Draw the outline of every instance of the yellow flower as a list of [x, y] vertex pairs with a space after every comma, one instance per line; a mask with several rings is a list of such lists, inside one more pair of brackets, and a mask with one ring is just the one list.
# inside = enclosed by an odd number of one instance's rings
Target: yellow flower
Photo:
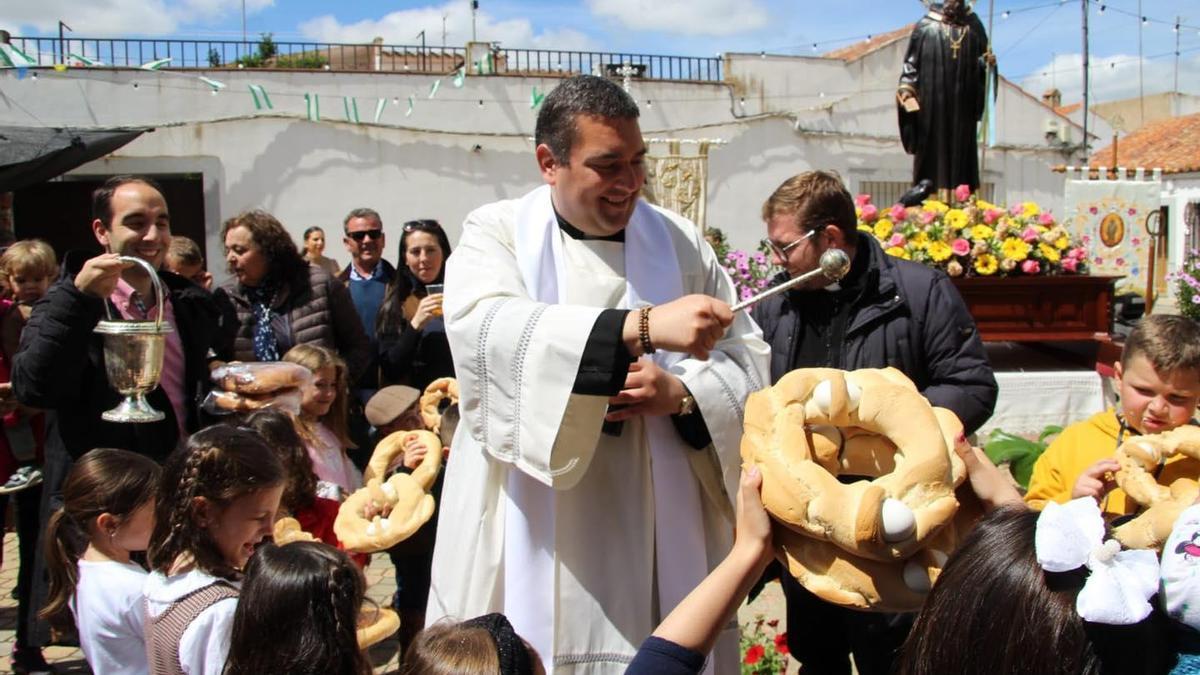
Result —
[[928, 211], [944, 214], [951, 208], [948, 205], [940, 201], [931, 199], [932, 200], [926, 200], [923, 204], [923, 208]]
[[877, 238], [882, 240], [887, 238], [893, 233], [894, 227], [892, 221], [886, 218], [882, 218], [876, 222], [873, 230], [874, 234]]
[[1003, 241], [1001, 248], [1002, 255], [1006, 259], [1017, 261], [1022, 261], [1027, 258], [1031, 249], [1030, 245], [1021, 239], [1016, 237], [1009, 237]]
[[991, 227], [983, 224], [979, 224], [971, 228], [970, 234], [972, 239], [977, 240], [983, 240], [990, 239], [995, 233]]
[[1068, 236], [1064, 235], [1054, 241], [1054, 246], [1059, 250], [1064, 250], [1069, 247], [1070, 243]]
[[952, 253], [951, 247], [943, 241], [934, 241], [928, 245], [927, 252], [931, 259], [936, 262], [941, 262], [949, 258]]
[[868, 225], [860, 222], [857, 226], [857, 230], [865, 233], [874, 234], [873, 229]]
[[930, 239], [926, 231], [919, 231], [910, 238], [909, 242], [912, 248], [919, 250], [926, 248], [930, 244]]
[[857, 207], [855, 208], [856, 216], [857, 218], [861, 220], [862, 216], [862, 209]]
[[909, 253], [904, 247], [890, 247], [885, 251], [888, 255], [907, 260], [912, 259]]
[[976, 200], [976, 207], [982, 211], [991, 210], [1004, 210], [991, 203], [983, 200]]
[[960, 230], [966, 226], [969, 222], [969, 218], [965, 211], [958, 209], [951, 209], [946, 213], [945, 222], [955, 230]]
[[1023, 205], [1023, 215], [1027, 218], [1037, 217], [1040, 213], [1040, 207], [1034, 202], [1025, 202]]
[[1061, 256], [1057, 249], [1044, 243], [1039, 243], [1038, 249], [1042, 256], [1047, 262], [1055, 263], [1060, 262]]
[[989, 253], [985, 253], [976, 258], [974, 263], [975, 271], [981, 275], [989, 276], [995, 273], [998, 267], [998, 262], [995, 256]]

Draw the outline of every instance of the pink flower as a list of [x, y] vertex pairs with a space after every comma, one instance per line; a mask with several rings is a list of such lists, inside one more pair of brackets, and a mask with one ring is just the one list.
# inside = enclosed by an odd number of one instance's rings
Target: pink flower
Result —
[[872, 222], [876, 220], [878, 216], [878, 208], [870, 203], [861, 206], [861, 217], [864, 222]]
[[1064, 271], [1071, 273], [1076, 273], [1079, 262], [1075, 257], [1066, 257], [1061, 260], [1061, 265]]
[[1102, 257], [1098, 256], [1094, 259], [1094, 264], [1098, 265], [1102, 265], [1105, 261]]
[[1091, 240], [1091, 239], [1090, 235], [1083, 235], [1081, 239], [1081, 243], [1086, 246], [1086, 245], [1090, 244]]
[[933, 222], [937, 218], [937, 213], [932, 211], [924, 211], [924, 210], [920, 212], [919, 219], [922, 224], [927, 225]]
[[1039, 235], [1037, 231], [1033, 227], [1028, 227], [1022, 232], [1021, 237], [1026, 243], [1033, 243], [1037, 242]]
[[969, 185], [963, 184], [955, 187], [955, 197], [957, 201], [964, 202], [968, 200], [971, 194], [971, 189]]
[[907, 209], [904, 205], [897, 203], [890, 208], [890, 218], [895, 222], [900, 222], [906, 219], [907, 215]]
[[903, 234], [898, 232], [893, 234], [888, 243], [889, 247], [902, 247], [906, 244], [906, 240]]
[[739, 296], [741, 300], [746, 300], [750, 298], [754, 295], [753, 289], [747, 287], [743, 287], [740, 291]]
[[1069, 255], [1074, 258], [1080, 261], [1086, 260], [1087, 255], [1087, 251], [1082, 247], [1077, 247], [1071, 251]]
[[854, 199], [856, 207], [861, 208], [871, 203], [871, 196], [866, 194], [858, 194]]
[[1092, 215], [1094, 215], [1098, 214], [1098, 207], [1094, 206], [1090, 206], [1089, 210]]
[[1049, 212], [1044, 212], [1039, 215], [1038, 223], [1042, 225], [1048, 227], [1053, 225], [1055, 221], [1053, 216]]
[[1135, 246], [1140, 246], [1142, 242], [1140, 238], [1141, 237], [1133, 237], [1131, 240], [1131, 245]]
[[1134, 216], [1138, 213], [1136, 208], [1129, 208], [1128, 211], [1128, 215], [1130, 216]]
[[1119, 267], [1124, 266], [1126, 262], [1124, 258], [1120, 257], [1115, 260], [1115, 264]]
[[1038, 261], [1030, 259], [1026, 259], [1021, 265], [1021, 269], [1025, 274], [1034, 275], [1038, 274], [1040, 271], [1040, 265]]
[[987, 209], [983, 216], [985, 224], [992, 225], [1005, 214], [1002, 210], [994, 209]]
[[959, 256], [965, 256], [969, 254], [971, 250], [971, 246], [970, 242], [962, 238], [957, 238], [952, 242], [951, 246], [953, 254]]
[[1009, 208], [1009, 214], [1014, 217], [1021, 216], [1024, 212], [1024, 208], [1022, 204], [1018, 203], [1013, 205]]

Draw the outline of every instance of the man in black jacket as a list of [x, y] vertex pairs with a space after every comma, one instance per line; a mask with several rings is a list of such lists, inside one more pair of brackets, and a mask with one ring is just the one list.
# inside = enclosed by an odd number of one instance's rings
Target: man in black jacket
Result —
[[[926, 266], [888, 256], [872, 237], [858, 235], [854, 202], [838, 176], [817, 170], [787, 179], [765, 203], [762, 211], [775, 264], [785, 269], [781, 277], [794, 277], [816, 268], [822, 252], [833, 247], [844, 250], [852, 260], [851, 269], [839, 284], [816, 278], [801, 288], [769, 298], [755, 306], [752, 313], [772, 351], [771, 378], [774, 383], [790, 370], [809, 367], [830, 367], [844, 369], [894, 367], [905, 373], [933, 405], [951, 409], [971, 434], [991, 416], [998, 389], [972, 316], [947, 276]], [[789, 647], [807, 673], [850, 673], [849, 655], [851, 651], [859, 674], [890, 673], [893, 658], [911, 626], [911, 616], [858, 612], [823, 603], [784, 572], [782, 578], [788, 609]]]
[[106, 252], [90, 259], [71, 251], [64, 258], [61, 277], [36, 305], [24, 331], [12, 367], [13, 392], [21, 403], [47, 411], [45, 485], [42, 507], [43, 528], [52, 510], [61, 504], [60, 489], [73, 460], [95, 447], [120, 447], [162, 461], [200, 424], [198, 403], [208, 388], [207, 358], [218, 329], [219, 315], [210, 294], [190, 281], [166, 271], [158, 272], [166, 291], [164, 320], [175, 330], [167, 336], [161, 384], [146, 395], [151, 406], [165, 414], [163, 421], [143, 424], [122, 424], [103, 421], [100, 413], [116, 406], [123, 397], [111, 388], [106, 375], [101, 336], [92, 331], [109, 310], [114, 318], [145, 319], [159, 316], [152, 281], [142, 267], [119, 261], [118, 255], [137, 256], [161, 269], [171, 237], [169, 211], [159, 188], [148, 178], [118, 175], [94, 191], [92, 231]]

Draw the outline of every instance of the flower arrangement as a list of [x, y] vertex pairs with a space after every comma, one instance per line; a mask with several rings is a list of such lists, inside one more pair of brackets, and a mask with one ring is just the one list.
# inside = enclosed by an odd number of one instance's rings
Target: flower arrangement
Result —
[[1177, 305], [1180, 314], [1193, 320], [1200, 321], [1200, 250], [1192, 249], [1188, 254], [1179, 270], [1168, 275], [1167, 279], [1175, 284]]
[[740, 639], [740, 647], [742, 655], [741, 670], [742, 675], [778, 675], [787, 671], [788, 659], [787, 632], [777, 632], [778, 619], [766, 620], [759, 614], [754, 622], [743, 627]]
[[713, 247], [720, 263], [732, 279], [739, 300], [745, 300], [766, 289], [770, 284], [771, 278], [778, 270], [772, 266], [769, 253], [762, 244], [756, 252], [750, 253], [741, 250], [729, 248], [722, 230], [710, 227], [706, 232], [705, 237]]
[[1033, 202], [1015, 204], [1006, 209], [977, 198], [965, 184], [956, 188], [951, 205], [931, 198], [918, 207], [906, 207], [898, 203], [883, 211], [873, 204], [869, 195], [860, 195], [855, 199], [859, 230], [875, 237], [889, 255], [926, 264], [942, 270], [952, 277], [975, 276], [1018, 276], [1072, 274], [1087, 274], [1087, 250], [1048, 213]]

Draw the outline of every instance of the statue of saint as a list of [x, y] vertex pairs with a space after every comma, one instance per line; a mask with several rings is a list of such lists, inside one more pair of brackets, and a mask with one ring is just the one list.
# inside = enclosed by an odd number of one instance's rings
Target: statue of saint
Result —
[[985, 107], [987, 69], [995, 65], [984, 26], [965, 0], [947, 0], [943, 3], [930, 4], [928, 12], [916, 25], [911, 35], [897, 91], [900, 134], [906, 152], [914, 156], [913, 184], [928, 179], [938, 191], [951, 190], [964, 183], [976, 191], [980, 186], [977, 145], [977, 127]]

